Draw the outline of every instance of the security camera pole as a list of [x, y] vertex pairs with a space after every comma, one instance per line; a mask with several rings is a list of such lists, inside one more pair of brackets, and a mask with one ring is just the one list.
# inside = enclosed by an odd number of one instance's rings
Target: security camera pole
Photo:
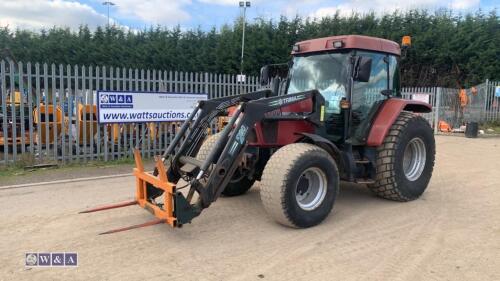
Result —
[[110, 25], [110, 15], [109, 17], [110, 10], [110, 6], [115, 6], [115, 3], [108, 1], [106, 1], [102, 3], [103, 5], [107, 6], [107, 13], [108, 25], [108, 29]]
[[246, 17], [246, 8], [251, 6], [251, 2], [249, 1], [240, 1], [239, 4], [240, 8], [243, 8], [243, 25], [242, 42], [241, 53], [240, 72], [240, 78], [243, 82], [243, 70], [244, 50], [245, 33]]

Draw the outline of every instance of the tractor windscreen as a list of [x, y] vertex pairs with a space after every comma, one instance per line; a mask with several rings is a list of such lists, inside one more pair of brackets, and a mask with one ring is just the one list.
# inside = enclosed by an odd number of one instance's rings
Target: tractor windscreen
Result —
[[315, 54], [307, 56], [298, 56], [293, 59], [293, 65], [290, 70], [289, 83], [287, 94], [290, 94], [317, 89], [325, 99], [326, 114], [340, 114], [340, 101], [347, 93], [348, 78], [349, 78], [348, 72], [350, 64], [350, 55], [347, 53], [326, 53], [324, 54]]

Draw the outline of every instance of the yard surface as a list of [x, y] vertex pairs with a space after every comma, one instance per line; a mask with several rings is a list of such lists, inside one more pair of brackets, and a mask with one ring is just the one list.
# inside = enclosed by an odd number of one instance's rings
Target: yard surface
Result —
[[[109, 235], [97, 236], [98, 232], [139, 223], [154, 219], [149, 213], [135, 206], [90, 214], [76, 214], [87, 207], [131, 199], [134, 193], [134, 177], [128, 177], [0, 190], [0, 280], [307, 280], [500, 280], [500, 138], [470, 139], [448, 136], [437, 136], [437, 158], [433, 177], [427, 190], [420, 199], [409, 203], [398, 203], [376, 198], [365, 187], [342, 183], [340, 195], [330, 216], [320, 226], [300, 230], [283, 227], [266, 216], [259, 197], [259, 182], [244, 196], [232, 198], [221, 198], [191, 223], [180, 229], [173, 229], [165, 224]], [[25, 268], [24, 261], [25, 252], [78, 252], [78, 268]]]

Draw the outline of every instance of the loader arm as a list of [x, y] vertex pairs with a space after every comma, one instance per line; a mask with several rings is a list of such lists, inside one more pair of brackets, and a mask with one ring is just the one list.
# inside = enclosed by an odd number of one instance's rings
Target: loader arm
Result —
[[[291, 95], [261, 99], [241, 103], [227, 125], [224, 129], [221, 136], [208, 156], [200, 166], [196, 177], [191, 181], [191, 185], [200, 195], [200, 203], [197, 207], [206, 208], [220, 196], [235, 171], [248, 143], [248, 137], [255, 124], [260, 121], [267, 119], [278, 120], [306, 120], [315, 124], [320, 125], [320, 117], [321, 107], [324, 103], [323, 97], [315, 90]], [[290, 104], [301, 102], [308, 99], [313, 99], [313, 111], [306, 114], [289, 115], [283, 116], [274, 111], [278, 110]], [[203, 178], [207, 179], [205, 184], [202, 180]]]
[[[175, 186], [182, 178], [187, 184], [190, 190], [186, 196], [174, 189], [172, 194], [173, 214], [176, 220], [176, 225], [181, 225], [189, 222], [219, 197], [235, 172], [248, 144], [248, 136], [256, 123], [267, 119], [278, 120], [306, 120], [319, 126], [321, 122], [320, 117], [321, 108], [324, 104], [324, 99], [316, 90], [278, 97], [267, 97], [272, 94], [268, 89], [236, 97], [212, 100], [200, 102], [194, 110], [192, 116], [198, 115], [195, 121], [190, 117], [182, 126], [176, 137], [167, 149], [163, 157], [166, 167], [167, 181]], [[204, 161], [194, 158], [206, 135], [207, 129], [214, 118], [221, 115], [228, 108], [237, 105], [237, 107], [221, 135]], [[282, 115], [280, 109], [291, 104], [302, 102], [309, 99], [313, 100], [313, 111], [303, 114], [297, 113]], [[194, 194], [198, 194], [197, 199], [193, 200]], [[184, 141], [180, 141], [184, 135]]]

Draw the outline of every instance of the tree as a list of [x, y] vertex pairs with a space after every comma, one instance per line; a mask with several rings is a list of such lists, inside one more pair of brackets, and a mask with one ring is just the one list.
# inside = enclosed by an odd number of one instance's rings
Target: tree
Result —
[[[443, 9], [432, 12], [421, 10], [397, 11], [379, 16], [372, 13], [365, 14], [353, 13], [344, 17], [338, 12], [328, 17], [314, 19], [297, 17], [291, 18], [282, 17], [277, 20], [258, 19], [246, 25], [244, 73], [258, 75], [261, 66], [272, 63], [281, 63], [289, 60], [292, 45], [298, 41], [325, 36], [348, 34], [361, 34], [385, 38], [399, 42], [404, 35], [411, 35], [414, 43], [402, 65], [403, 86], [433, 86], [466, 87], [481, 83], [486, 79], [500, 80], [500, 22], [496, 10], [484, 14], [481, 10], [466, 14], [457, 14], [450, 10]], [[0, 49], [9, 48], [19, 61], [44, 62], [60, 64], [113, 66], [143, 69], [173, 70], [193, 72], [239, 73], [242, 29], [242, 23], [240, 17], [231, 25], [225, 25], [204, 31], [199, 27], [191, 30], [182, 30], [179, 26], [168, 28], [158, 26], [138, 31], [127, 30], [116, 26], [98, 27], [92, 32], [86, 25], [75, 31], [55, 27], [37, 32], [18, 29], [13, 31], [7, 27], [0, 28]]]

